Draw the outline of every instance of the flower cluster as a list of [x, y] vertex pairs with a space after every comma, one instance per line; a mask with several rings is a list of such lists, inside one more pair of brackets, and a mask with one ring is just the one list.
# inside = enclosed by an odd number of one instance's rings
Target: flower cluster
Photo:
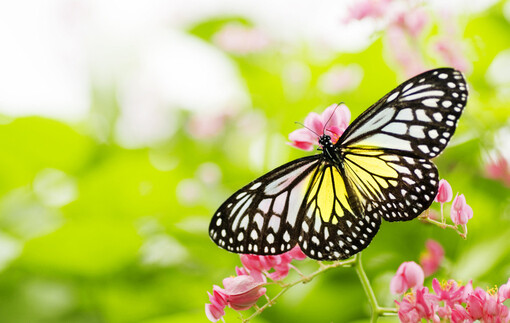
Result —
[[453, 280], [440, 283], [435, 277], [432, 282], [432, 291], [423, 286], [424, 273], [421, 267], [413, 262], [404, 262], [399, 267], [396, 274], [392, 279], [390, 285], [391, 292], [395, 294], [402, 294], [411, 289], [411, 291], [403, 296], [402, 300], [396, 302], [398, 309], [398, 315], [401, 322], [419, 322], [424, 319], [434, 322], [446, 321], [451, 322], [473, 322], [477, 320], [484, 322], [510, 322], [510, 312], [508, 308], [503, 302], [510, 298], [510, 279], [498, 289], [486, 291], [478, 287], [474, 290], [471, 281], [467, 285], [462, 285]]
[[440, 283], [435, 277], [432, 282], [432, 292], [426, 287], [418, 287], [404, 296], [401, 302], [396, 301], [398, 308], [398, 315], [401, 322], [418, 322], [422, 319], [430, 320], [434, 322], [446, 321], [451, 322], [473, 322], [477, 320], [484, 322], [510, 322], [510, 312], [508, 307], [504, 303], [510, 296], [510, 280], [498, 289], [486, 291], [479, 287], [473, 290], [472, 281], [465, 285], [460, 285], [455, 280], [450, 280]]
[[313, 112], [308, 114], [304, 122], [305, 128], [298, 129], [290, 133], [288, 137], [291, 142], [289, 144], [296, 148], [309, 151], [313, 149], [314, 145], [318, 145], [318, 137], [324, 133], [331, 136], [333, 143], [337, 141], [348, 126], [350, 121], [351, 115], [350, 111], [345, 104], [333, 104], [324, 110], [324, 112], [320, 115]]
[[275, 281], [279, 281], [287, 276], [290, 268], [292, 268], [291, 262], [293, 259], [300, 260], [307, 258], [298, 245], [288, 252], [278, 255], [271, 256], [241, 255], [241, 261], [244, 267], [240, 268], [236, 267], [236, 272], [237, 276], [223, 279], [223, 289], [215, 285], [213, 287], [213, 294], [208, 293], [209, 297], [210, 303], [205, 305], [206, 316], [210, 321], [215, 322], [222, 318], [225, 314], [224, 308], [227, 306], [237, 311], [247, 310], [256, 304], [259, 298], [265, 294], [266, 290], [265, 286], [267, 282], [266, 276]]

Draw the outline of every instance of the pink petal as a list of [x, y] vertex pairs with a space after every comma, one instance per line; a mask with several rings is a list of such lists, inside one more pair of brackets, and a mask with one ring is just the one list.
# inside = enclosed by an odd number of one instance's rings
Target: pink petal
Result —
[[212, 322], [216, 322], [224, 316], [225, 314], [224, 308], [219, 308], [211, 304], [205, 304], [205, 312], [208, 319]]
[[324, 128], [322, 121], [322, 119], [320, 115], [314, 112], [310, 112], [306, 118], [305, 117], [304, 125], [320, 136], [323, 132], [323, 128]]
[[299, 246], [300, 245], [297, 245], [287, 253], [292, 256], [293, 259], [299, 260], [303, 260], [307, 258], [307, 257], [302, 251]]
[[503, 301], [510, 298], [510, 277], [508, 281], [506, 284], [501, 285], [498, 291], [498, 295]]

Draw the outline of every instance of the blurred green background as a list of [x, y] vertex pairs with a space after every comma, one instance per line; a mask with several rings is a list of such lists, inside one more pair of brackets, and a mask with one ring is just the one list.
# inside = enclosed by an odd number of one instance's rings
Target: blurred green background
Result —
[[[419, 35], [404, 34], [403, 43], [387, 16], [347, 21], [353, 4], [348, 2], [285, 1], [279, 4], [249, 1], [241, 5], [231, 1], [199, 2], [125, 1], [112, 3], [53, 1], [43, 7], [35, 1], [23, 1], [33, 7], [5, 3], [1, 8], [0, 101], [0, 296], [0, 322], [206, 322], [204, 307], [209, 292], [240, 265], [239, 257], [215, 246], [206, 233], [212, 213], [230, 194], [264, 172], [290, 160], [308, 154], [286, 146], [286, 137], [310, 111], [322, 112], [328, 105], [342, 101], [352, 110], [353, 118], [415, 71], [458, 63], [464, 71], [470, 84], [470, 99], [451, 144], [436, 161], [441, 176], [450, 182], [455, 192], [463, 193], [475, 212], [465, 241], [454, 232], [415, 221], [404, 223], [385, 223], [363, 256], [365, 267], [381, 303], [392, 307], [394, 297], [389, 292], [389, 281], [402, 261], [417, 261], [427, 239], [437, 239], [446, 249], [446, 259], [436, 278], [469, 281], [483, 288], [504, 284], [510, 276], [510, 190], [502, 180], [486, 178], [485, 167], [498, 153], [510, 160], [510, 2], [456, 1], [451, 3], [411, 4], [409, 15], [419, 6], [427, 20]], [[366, 321], [370, 308], [353, 269], [338, 269], [327, 272], [306, 285], [296, 286], [254, 322], [337, 322]], [[307, 260], [296, 264], [304, 272], [315, 270], [317, 263]], [[226, 321], [237, 321], [237, 313], [227, 309]], [[439, 45], [450, 44], [449, 52]], [[279, 289], [269, 288], [270, 296]]]

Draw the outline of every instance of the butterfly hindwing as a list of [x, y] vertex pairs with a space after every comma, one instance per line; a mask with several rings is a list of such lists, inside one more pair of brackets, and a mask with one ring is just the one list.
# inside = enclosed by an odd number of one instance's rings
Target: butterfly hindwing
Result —
[[389, 93], [359, 116], [348, 128], [343, 134], [337, 144], [338, 146], [356, 148], [381, 148], [394, 151], [400, 154], [431, 158], [436, 157], [446, 146], [454, 132], [459, 118], [467, 101], [467, 85], [461, 73], [451, 68], [442, 68], [423, 73], [408, 80]]
[[311, 258], [318, 260], [333, 260], [349, 258], [366, 247], [378, 231], [381, 219], [377, 213], [372, 218], [366, 214], [359, 207], [345, 183], [343, 175], [336, 166], [324, 161], [312, 180], [303, 205], [303, 220], [301, 226], [301, 234], [299, 238], [299, 244], [304, 253]]
[[300, 226], [298, 217], [299, 209], [303, 200], [312, 174], [316, 171], [321, 155], [315, 155], [296, 160], [279, 167], [254, 181], [239, 190], [223, 203], [214, 215], [209, 228], [209, 233], [214, 242], [221, 247], [230, 251], [240, 253], [250, 253], [262, 255], [277, 254], [287, 251], [296, 245], [300, 230]]

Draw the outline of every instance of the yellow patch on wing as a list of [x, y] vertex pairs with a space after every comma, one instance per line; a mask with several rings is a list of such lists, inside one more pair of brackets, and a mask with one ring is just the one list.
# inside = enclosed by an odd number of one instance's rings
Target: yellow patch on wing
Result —
[[[338, 217], [344, 216], [344, 208], [353, 213], [351, 208], [347, 200], [347, 192], [343, 178], [338, 171], [333, 167], [324, 167], [321, 171], [314, 183], [308, 198], [308, 203], [316, 197], [316, 205], [318, 210], [320, 210], [320, 215], [323, 221], [327, 222], [331, 222], [334, 224], [338, 222]], [[332, 215], [336, 213], [336, 217]]]
[[388, 180], [388, 178], [398, 178], [398, 172], [383, 160], [377, 157], [376, 151], [371, 151], [370, 156], [349, 154], [346, 157], [345, 161], [346, 175], [354, 182], [356, 187], [362, 194], [376, 198], [382, 194], [381, 190], [388, 188], [393, 180]]

